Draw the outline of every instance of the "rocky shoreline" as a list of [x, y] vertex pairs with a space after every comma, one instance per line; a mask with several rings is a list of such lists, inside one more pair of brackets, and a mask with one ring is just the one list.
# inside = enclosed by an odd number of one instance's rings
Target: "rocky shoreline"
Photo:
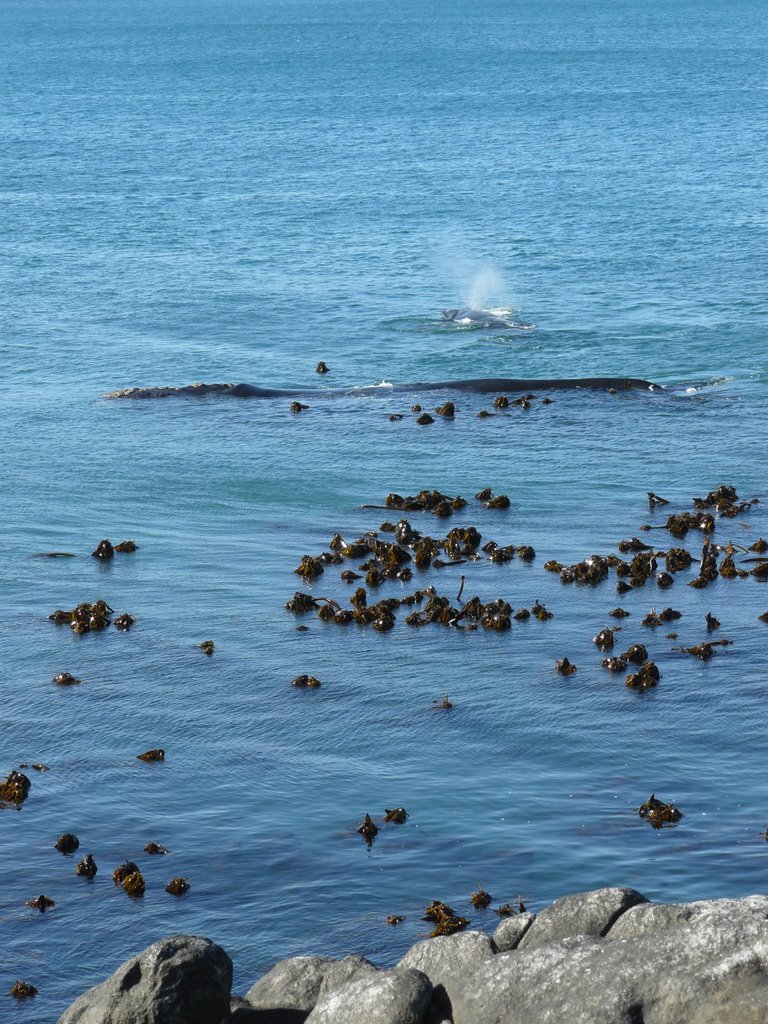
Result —
[[207, 938], [179, 935], [163, 938], [121, 966], [109, 979], [80, 996], [61, 1017], [58, 1024], [494, 1024], [766, 1024], [768, 1020], [768, 895], [673, 904], [654, 904], [634, 889], [615, 887], [564, 896], [537, 914], [519, 913], [504, 919], [492, 935], [472, 930], [416, 942], [394, 968], [382, 969], [358, 955], [337, 959], [306, 955], [280, 961], [241, 998], [231, 994], [232, 961], [226, 952]]

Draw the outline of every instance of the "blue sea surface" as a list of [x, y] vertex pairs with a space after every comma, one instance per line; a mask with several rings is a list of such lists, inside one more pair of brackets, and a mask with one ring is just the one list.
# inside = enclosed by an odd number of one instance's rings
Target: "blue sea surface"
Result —
[[[696, 564], [664, 592], [653, 581], [618, 597], [615, 575], [595, 587], [564, 584], [543, 565], [615, 553], [618, 541], [637, 536], [661, 550], [684, 544], [699, 562], [703, 533], [640, 532], [724, 483], [761, 502], [716, 526], [712, 541], [742, 550], [768, 534], [766, 320], [768, 224], [768, 27], [762, 2], [576, 0], [278, 0], [7, 0], [0, 13], [0, 301], [2, 524], [0, 779], [23, 763], [44, 763], [23, 806], [0, 809], [0, 1017], [11, 1024], [53, 1022], [76, 996], [163, 934], [206, 934], [232, 955], [239, 994], [277, 960], [298, 953], [363, 954], [386, 966], [429, 931], [422, 908], [440, 898], [487, 931], [499, 920], [468, 903], [476, 887], [536, 910], [566, 892], [630, 884], [657, 901], [764, 893], [768, 884], [765, 702], [768, 589], [753, 576], [689, 588]], [[369, 591], [369, 603], [432, 585], [448, 597], [504, 598], [516, 609], [542, 601], [555, 617], [514, 623], [507, 633], [405, 625], [406, 607], [389, 633], [289, 614], [283, 605], [298, 590], [347, 604], [354, 589], [333, 565], [307, 584], [293, 573], [304, 555], [324, 552], [337, 531], [349, 542], [401, 514], [362, 507], [427, 488], [469, 501], [448, 520], [408, 513], [413, 528], [440, 538], [452, 527], [475, 525], [486, 541], [535, 547], [536, 559], [432, 568]], [[320, 393], [359, 386], [482, 377], [638, 376], [664, 386], [651, 392], [556, 391], [482, 420], [495, 395], [380, 389], [374, 397]], [[111, 389], [198, 381], [315, 389], [297, 416], [286, 398], [104, 399]], [[616, 651], [642, 641], [662, 673], [658, 687], [639, 694], [603, 667], [592, 639], [605, 625], [621, 625]], [[98, 598], [137, 617], [134, 628], [76, 635], [46, 616]], [[441, 309], [468, 305], [500, 310], [533, 330], [488, 329], [444, 320]], [[677, 828], [654, 831], [636, 812], [653, 791], [685, 812]], [[137, 861], [147, 880], [145, 897], [132, 900], [110, 877], [124, 860]], [[89, 555], [101, 538], [135, 539], [139, 551], [102, 563]], [[420, 427], [410, 406], [431, 410], [452, 398], [457, 416]], [[710, 639], [732, 639], [706, 663], [675, 649]], [[488, 510], [472, 496], [487, 485], [511, 498], [510, 510]], [[640, 625], [645, 613], [671, 605], [683, 618], [659, 629]], [[37, 985], [39, 996], [22, 1004], [6, 995], [17, 977]], [[355, 831], [367, 812], [383, 827], [370, 849]], [[75, 875], [75, 861], [92, 852], [100, 869], [92, 882]], [[171, 876], [186, 876], [192, 889], [180, 899], [163, 891]], [[73, 857], [52, 848], [64, 831], [81, 839]], [[383, 825], [384, 808], [406, 807], [406, 825]], [[57, 902], [46, 914], [24, 905], [43, 892]], [[318, 691], [289, 685], [302, 672], [321, 678]], [[147, 765], [136, 754], [163, 747], [166, 761]], [[64, 670], [83, 680], [76, 688], [51, 683]], [[671, 505], [649, 511], [646, 491], [662, 494]], [[564, 678], [553, 665], [566, 656], [579, 670]], [[153, 858], [142, 850], [153, 839], [171, 852]], [[607, 614], [619, 603], [632, 614], [619, 623]], [[56, 550], [76, 558], [33, 558]]]

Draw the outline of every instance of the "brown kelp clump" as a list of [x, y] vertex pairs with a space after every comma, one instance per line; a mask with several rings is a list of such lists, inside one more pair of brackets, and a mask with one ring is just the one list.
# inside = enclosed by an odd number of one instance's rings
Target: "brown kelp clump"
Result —
[[379, 831], [379, 828], [367, 812], [362, 822], [356, 830], [363, 838], [367, 845], [370, 847]]
[[466, 928], [470, 924], [469, 920], [456, 914], [450, 906], [439, 900], [434, 900], [425, 909], [424, 919], [433, 922], [436, 926], [429, 936], [434, 937], [445, 935], [451, 935]]
[[92, 557], [102, 561], [108, 561], [113, 559], [116, 553], [133, 553], [139, 548], [134, 541], [130, 539], [113, 546], [109, 539], [102, 539], [92, 553]]
[[76, 874], [81, 877], [85, 877], [91, 879], [95, 876], [98, 870], [94, 856], [91, 854], [87, 854], [76, 866]]
[[54, 907], [55, 905], [55, 901], [49, 897], [43, 894], [33, 899], [26, 901], [25, 905], [29, 907], [43, 912]]
[[59, 836], [54, 845], [55, 849], [64, 854], [70, 854], [74, 852], [78, 849], [80, 844], [77, 835], [66, 833]]
[[[110, 618], [114, 611], [104, 600], [100, 599], [92, 603], [80, 603], [70, 610], [59, 609], [48, 615], [49, 619], [58, 624], [69, 624], [73, 632], [79, 635], [90, 632], [98, 632], [107, 628], [113, 622]], [[128, 629], [136, 620], [126, 612], [115, 620], [115, 626], [119, 629]]]
[[9, 991], [10, 995], [19, 1000], [23, 1000], [35, 997], [38, 993], [38, 989], [31, 984], [23, 980], [16, 980]]
[[489, 906], [493, 899], [493, 897], [480, 885], [477, 890], [470, 896], [470, 901], [475, 909], [485, 909]]
[[186, 894], [190, 889], [190, 884], [185, 878], [177, 876], [171, 879], [169, 883], [165, 887], [165, 891], [173, 895], [180, 896]]
[[638, 812], [640, 816], [655, 828], [662, 828], [677, 824], [683, 816], [682, 812], [672, 804], [663, 802], [651, 794], [648, 800], [639, 807]]
[[16, 770], [12, 770], [3, 783], [0, 783], [0, 802], [12, 804], [19, 806], [27, 799], [31, 786], [31, 782], [29, 778], [21, 772]]

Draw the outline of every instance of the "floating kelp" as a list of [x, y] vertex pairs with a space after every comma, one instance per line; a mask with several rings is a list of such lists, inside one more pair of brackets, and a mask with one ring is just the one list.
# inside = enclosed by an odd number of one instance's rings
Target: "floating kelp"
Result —
[[494, 908], [494, 913], [501, 917], [507, 917], [515, 915], [517, 912], [515, 906], [511, 903], [501, 905], [497, 908]]
[[27, 799], [31, 786], [31, 782], [29, 778], [21, 772], [16, 770], [12, 770], [7, 777], [4, 782], [0, 784], [0, 801], [7, 802], [19, 806]]
[[154, 841], [150, 841], [145, 846], [143, 851], [151, 855], [161, 855], [168, 854], [168, 849]]
[[687, 549], [679, 547], [673, 547], [668, 549], [665, 555], [666, 568], [669, 573], [675, 573], [687, 569], [692, 564], [692, 557], [690, 553]]
[[52, 682], [57, 685], [65, 687], [72, 686], [78, 686], [82, 684], [83, 681], [67, 672], [62, 672], [52, 677]]
[[356, 830], [364, 839], [368, 846], [371, 846], [376, 836], [380, 830], [368, 813], [366, 814], [362, 823]]
[[625, 685], [630, 688], [640, 690], [645, 690], [656, 686], [661, 678], [660, 672], [653, 661], [646, 661], [640, 667], [637, 672], [627, 676], [625, 680]]
[[317, 364], [315, 371], [318, 374], [325, 374], [329, 372], [329, 368], [324, 361], [320, 360]]
[[648, 659], [648, 652], [645, 646], [639, 643], [634, 643], [619, 657], [624, 661], [640, 665]]
[[34, 899], [26, 901], [25, 906], [44, 912], [54, 907], [55, 905], [55, 901], [43, 893]]
[[145, 890], [145, 881], [141, 872], [137, 870], [123, 877], [121, 884], [123, 888], [129, 896], [136, 898], [143, 897]]
[[290, 404], [290, 413], [297, 414], [307, 410], [311, 407], [298, 401], [295, 401]]
[[425, 490], [414, 496], [403, 496], [393, 492], [386, 497], [384, 506], [365, 504], [360, 508], [379, 508], [396, 509], [404, 511], [428, 511], [441, 518], [449, 517], [453, 512], [466, 506], [466, 500], [460, 496], [452, 497], [436, 490], [432, 491]]
[[424, 412], [417, 418], [416, 423], [420, 425], [426, 425], [431, 424], [435, 422], [434, 418], [430, 415], [428, 413]]
[[70, 854], [76, 851], [79, 847], [79, 839], [74, 834], [67, 833], [60, 835], [53, 847], [63, 854]]
[[147, 762], [161, 762], [165, 760], [165, 751], [160, 748], [152, 748], [136, 756], [137, 759]]
[[211, 640], [206, 640], [198, 645], [205, 655], [210, 656], [214, 653], [214, 642]]
[[675, 650], [694, 656], [703, 661], [709, 660], [714, 656], [716, 647], [731, 646], [734, 641], [728, 640], [714, 640], [704, 642], [694, 646], [675, 648]]
[[98, 869], [93, 854], [87, 854], [76, 866], [76, 874], [81, 877], [92, 878], [96, 875]]
[[406, 920], [405, 915], [388, 915], [386, 919], [386, 924], [392, 926], [396, 926]]
[[548, 611], [546, 607], [537, 600], [530, 610], [532, 615], [540, 621], [546, 621], [551, 619], [555, 616], [552, 612]]
[[401, 807], [391, 809], [385, 809], [385, 822], [390, 822], [398, 825], [403, 824], [407, 821], [408, 815], [407, 811]]
[[683, 816], [682, 812], [672, 804], [664, 803], [652, 794], [648, 800], [639, 807], [638, 812], [639, 816], [647, 821], [655, 828], [662, 828], [677, 824]]
[[320, 681], [314, 676], [306, 674], [302, 674], [294, 679], [291, 684], [293, 686], [299, 688], [319, 688], [321, 685]]
[[675, 537], [679, 539], [683, 538], [689, 530], [698, 530], [710, 533], [715, 529], [715, 521], [711, 513], [705, 512], [692, 513], [684, 512], [670, 515], [663, 526]]
[[102, 561], [111, 560], [114, 556], [114, 547], [108, 539], [104, 539], [98, 544], [96, 549], [92, 553], [92, 557]]
[[669, 622], [680, 619], [682, 613], [669, 607], [657, 613], [655, 609], [651, 609], [641, 621], [642, 625], [648, 627], [656, 627]]
[[628, 617], [632, 614], [625, 610], [620, 607], [616, 607], [608, 613], [611, 617], [618, 618], [623, 618]]
[[113, 610], [105, 601], [100, 599], [92, 603], [82, 603], [67, 611], [58, 609], [47, 617], [58, 624], [69, 623], [72, 630], [77, 634], [82, 634], [92, 631], [101, 631], [110, 625], [109, 615], [113, 614]]
[[653, 493], [650, 490], [647, 494], [649, 508], [652, 510], [659, 505], [665, 505], [670, 504], [668, 500]]
[[28, 763], [23, 763], [19, 765], [19, 769], [32, 769], [41, 773], [46, 772], [50, 770], [48, 766], [44, 764], [40, 763], [36, 763], [32, 764]]
[[443, 405], [434, 409], [435, 413], [445, 418], [453, 418], [455, 415], [455, 406], [453, 402], [448, 401]]
[[601, 663], [602, 666], [612, 672], [619, 673], [625, 672], [627, 667], [627, 663], [625, 659], [617, 657], [611, 657], [604, 659]]
[[602, 653], [613, 649], [615, 641], [614, 636], [615, 632], [622, 627], [617, 627], [613, 628], [605, 627], [593, 638], [593, 642]]
[[651, 546], [646, 544], [637, 538], [633, 537], [629, 540], [623, 540], [618, 542], [617, 547], [619, 551], [623, 553], [647, 551], [651, 550]]
[[437, 918], [435, 927], [429, 934], [430, 938], [441, 936], [452, 935], [468, 927], [470, 921], [462, 916], [451, 914], [446, 914]]
[[509, 497], [503, 494], [490, 498], [485, 504], [488, 509], [508, 509], [511, 504]]
[[470, 901], [475, 909], [485, 909], [489, 906], [493, 899], [493, 897], [480, 885], [477, 890], [470, 896]]
[[711, 613], [707, 612], [705, 617], [706, 625], [708, 631], [713, 631], [719, 628], [721, 624], [719, 620]]
[[116, 886], [121, 886], [130, 875], [140, 872], [138, 866], [133, 862], [125, 862], [113, 871], [113, 881]]
[[116, 553], [133, 553], [139, 548], [134, 541], [129, 539], [113, 546], [109, 539], [102, 539], [96, 547], [91, 556], [101, 561], [111, 561]]
[[432, 705], [432, 710], [448, 710], [454, 707], [453, 703], [446, 696], [439, 700], [433, 700]]
[[731, 485], [722, 485], [707, 494], [705, 498], [693, 497], [693, 505], [698, 509], [715, 509], [721, 517], [732, 518], [745, 511], [758, 502], [758, 498], [745, 501], [740, 500], [735, 488]]
[[306, 554], [302, 559], [299, 565], [293, 572], [305, 578], [310, 579], [315, 578], [323, 574], [324, 570], [322, 563], [319, 560]]
[[428, 921], [437, 922], [441, 917], [446, 916], [450, 917], [454, 915], [454, 911], [450, 906], [439, 900], [433, 900], [425, 909], [423, 919]]
[[310, 595], [303, 592], [295, 592], [293, 597], [285, 605], [286, 609], [296, 614], [303, 614], [318, 607], [318, 601]]
[[38, 989], [28, 982], [21, 980], [16, 980], [9, 991], [10, 995], [17, 999], [22, 1000], [35, 997], [38, 993]]
[[556, 661], [555, 667], [558, 672], [563, 675], [569, 675], [574, 673], [577, 671], [577, 667], [573, 663], [572, 664], [566, 656], [564, 658]]
[[180, 896], [186, 894], [190, 889], [190, 885], [186, 879], [181, 877], [174, 877], [165, 887], [165, 891], [173, 895]]

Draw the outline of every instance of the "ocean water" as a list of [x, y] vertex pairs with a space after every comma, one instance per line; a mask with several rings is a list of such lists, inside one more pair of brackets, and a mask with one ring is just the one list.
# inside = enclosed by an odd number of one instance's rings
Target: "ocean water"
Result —
[[[762, 3], [447, 0], [379, 5], [363, 0], [7, 1], [0, 15], [0, 304], [2, 504], [0, 649], [3, 671], [0, 777], [26, 762], [44, 762], [21, 809], [0, 809], [0, 1018], [15, 1022], [52, 1022], [75, 997], [155, 939], [176, 932], [208, 935], [231, 953], [239, 993], [281, 957], [359, 952], [386, 966], [428, 931], [422, 908], [440, 898], [487, 931], [498, 919], [469, 905], [476, 886], [536, 910], [566, 891], [630, 884], [658, 901], [763, 893], [768, 882], [765, 704], [768, 589], [753, 577], [687, 588], [695, 570], [678, 574], [672, 589], [567, 586], [542, 567], [549, 558], [570, 564], [634, 535], [665, 548], [680, 545], [665, 531], [639, 533], [722, 483], [761, 503], [718, 525], [712, 539], [746, 548], [768, 532], [765, 438], [768, 386], [766, 344], [767, 27]], [[349, 541], [400, 515], [360, 506], [433, 487], [469, 500], [449, 521], [410, 513], [413, 527], [441, 538], [450, 527], [476, 525], [485, 541], [534, 545], [537, 558], [417, 571], [411, 583], [384, 582], [376, 596], [395, 597], [432, 584], [448, 596], [505, 597], [516, 609], [543, 600], [555, 617], [518, 623], [507, 633], [406, 626], [402, 608], [390, 633], [290, 615], [283, 606], [297, 589], [347, 603], [352, 591], [332, 565], [312, 584], [293, 574], [303, 555], [323, 552], [336, 531]], [[651, 393], [552, 392], [553, 401], [477, 419], [494, 395], [381, 391], [374, 397], [312, 395], [298, 416], [284, 399], [104, 400], [112, 388], [230, 381], [315, 389], [477, 377], [565, 377], [638, 376], [665, 386]], [[616, 650], [642, 640], [663, 675], [657, 688], [639, 694], [604, 669], [592, 639], [618, 603], [627, 609]], [[133, 630], [75, 635], [46, 616], [98, 598], [137, 617]], [[441, 309], [469, 304], [502, 310], [534, 330], [487, 329], [445, 322]], [[652, 791], [685, 812], [677, 828], [653, 831], [636, 812]], [[355, 832], [363, 816], [405, 806], [407, 824], [384, 826], [370, 849]], [[147, 894], [135, 900], [112, 884], [111, 871], [130, 858], [146, 873]], [[705, 641], [708, 611], [723, 623], [712, 638], [733, 640], [706, 663], [674, 649]], [[140, 550], [103, 564], [88, 556], [101, 538], [134, 539]], [[412, 404], [431, 409], [452, 397], [457, 417], [419, 427]], [[511, 498], [509, 511], [486, 510], [472, 495], [487, 485]], [[643, 615], [670, 604], [683, 618], [657, 630], [640, 625]], [[38, 998], [19, 1004], [6, 994], [17, 977], [38, 986]], [[93, 882], [75, 876], [75, 860], [92, 851], [100, 869]], [[52, 846], [63, 831], [80, 836], [78, 855], [63, 857]], [[188, 878], [192, 890], [179, 900], [162, 889], [174, 874]], [[153, 746], [166, 749], [164, 764], [143, 764], [135, 755]], [[300, 672], [322, 679], [316, 692], [290, 687]], [[42, 892], [57, 902], [45, 915], [24, 905]], [[50, 680], [65, 670], [84, 681], [64, 690]], [[670, 508], [648, 510], [647, 490], [670, 499]], [[682, 542], [698, 558], [704, 538], [694, 531]], [[566, 678], [553, 665], [566, 655], [579, 669]], [[166, 845], [167, 857], [142, 853], [149, 839]], [[44, 551], [73, 552], [75, 559], [34, 559]], [[454, 709], [431, 710], [447, 694]]]

